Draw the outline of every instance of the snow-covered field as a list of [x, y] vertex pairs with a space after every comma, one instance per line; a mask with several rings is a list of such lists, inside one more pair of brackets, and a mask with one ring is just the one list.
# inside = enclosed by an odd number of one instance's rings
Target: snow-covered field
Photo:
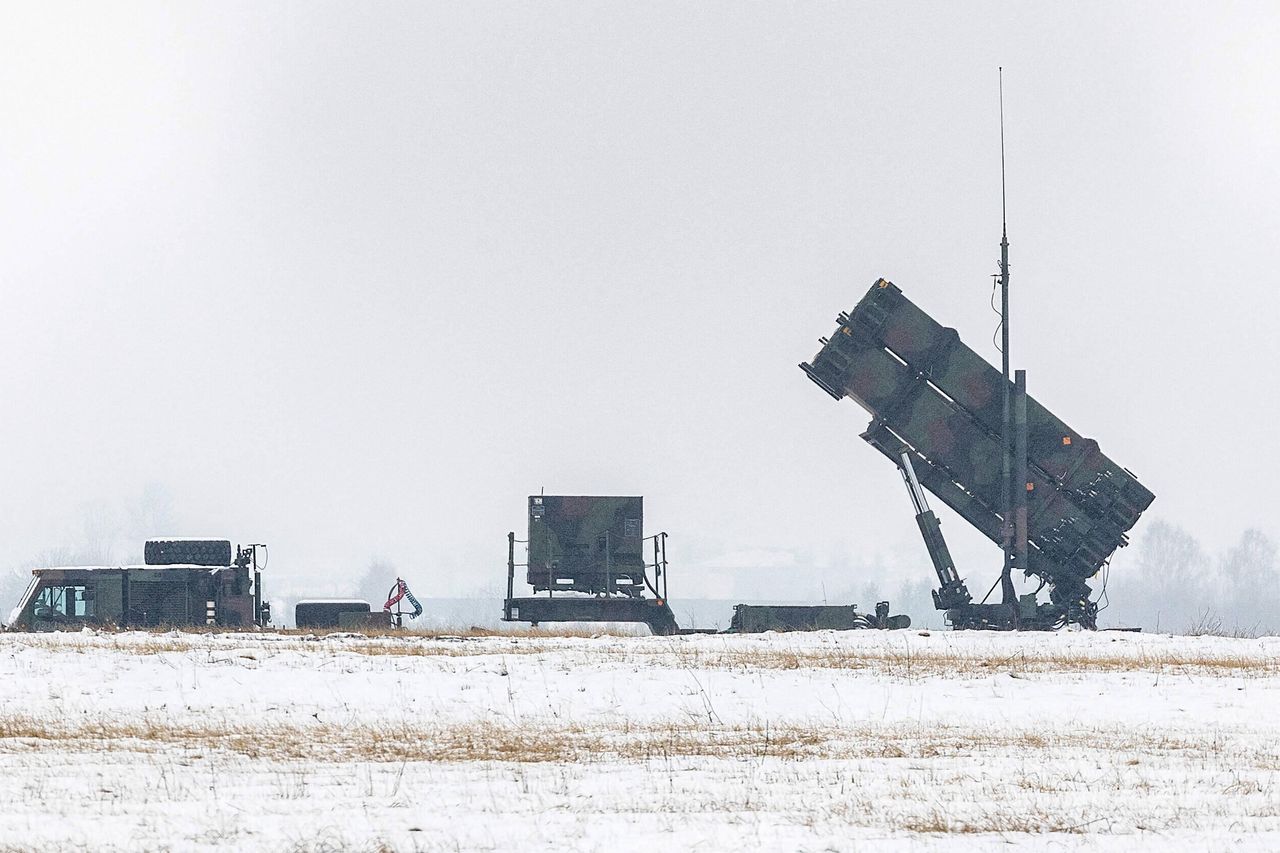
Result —
[[539, 850], [925, 850], [963, 849], [1254, 850], [1280, 849], [1280, 639], [1178, 638], [1118, 633], [1034, 635], [874, 631], [754, 636], [396, 638], [147, 634], [0, 635], [0, 849]]

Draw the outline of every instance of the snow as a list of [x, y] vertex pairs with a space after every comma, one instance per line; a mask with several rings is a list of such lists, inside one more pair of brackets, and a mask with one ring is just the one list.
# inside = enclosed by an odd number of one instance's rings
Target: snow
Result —
[[142, 564], [126, 565], [54, 566], [37, 568], [32, 570], [33, 575], [48, 572], [87, 573], [98, 572], [145, 571], [161, 572], [173, 570], [195, 570], [213, 572], [232, 566], [212, 566], [201, 564], [165, 563], [167, 564]]
[[959, 850], [981, 849], [1264, 850], [1280, 848], [1280, 640], [1175, 637], [1114, 633], [1005, 634], [908, 631], [660, 637], [379, 637], [284, 634], [83, 633], [0, 637], [0, 844], [45, 849], [149, 849], [638, 850], [666, 849]]
[[295, 605], [313, 605], [317, 604], [332, 605], [346, 605], [370, 607], [370, 603], [362, 599], [338, 598], [310, 598], [298, 600]]

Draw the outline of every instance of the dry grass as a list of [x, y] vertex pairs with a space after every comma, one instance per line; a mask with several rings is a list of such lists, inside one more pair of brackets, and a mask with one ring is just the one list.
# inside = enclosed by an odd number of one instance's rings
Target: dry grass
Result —
[[905, 644], [902, 648], [816, 647], [766, 647], [757, 649], [689, 647], [675, 649], [673, 659], [683, 666], [714, 669], [771, 670], [864, 670], [908, 679], [924, 677], [988, 675], [998, 673], [1029, 675], [1039, 673], [1152, 672], [1175, 674], [1269, 676], [1280, 675], [1280, 657], [1246, 654], [1236, 651], [1184, 651], [1156, 648], [1127, 649], [1114, 652], [1044, 645], [1022, 649], [1010, 655], [952, 647], [915, 647]]
[[163, 718], [125, 720], [104, 718], [55, 719], [9, 714], [0, 718], [0, 752], [81, 751], [98, 753], [113, 751], [146, 752], [179, 749], [188, 757], [201, 757], [204, 752], [234, 753], [251, 759], [390, 762], [495, 762], [575, 764], [697, 757], [737, 760], [890, 759], [974, 758], [999, 753], [1042, 753], [1065, 750], [1081, 754], [1146, 756], [1178, 754], [1191, 759], [1213, 759], [1240, 768], [1280, 770], [1280, 748], [1237, 744], [1219, 734], [1203, 740], [1160, 732], [1088, 730], [998, 732], [961, 727], [861, 723], [846, 725], [785, 723], [734, 725], [664, 721], [639, 724], [624, 720], [611, 727], [543, 719], [522, 724], [497, 721], [438, 724], [401, 722], [390, 724], [256, 724], [230, 720], [181, 722]]
[[[402, 633], [354, 632], [338, 631], [317, 634], [308, 632], [232, 633], [193, 633], [184, 631], [145, 635], [104, 633], [92, 635], [26, 634], [0, 635], [0, 647], [7, 644], [56, 652], [81, 653], [93, 650], [107, 650], [138, 655], [171, 653], [214, 652], [235, 650], [248, 657], [268, 657], [279, 652], [319, 653], [323, 654], [344, 653], [372, 656], [432, 657], [466, 657], [487, 654], [513, 655], [546, 653], [564, 647], [553, 647], [537, 640], [571, 639], [577, 636], [569, 633], [553, 637], [498, 633], [407, 635]], [[486, 648], [476, 644], [480, 641], [492, 641]]]
[[640, 760], [657, 757], [691, 756], [804, 758], [827, 753], [832, 743], [832, 732], [805, 727], [696, 726], [683, 723], [635, 725], [623, 722], [617, 729], [576, 724], [471, 722], [442, 725], [401, 723], [386, 725], [255, 725], [236, 722], [182, 723], [164, 719], [129, 721], [103, 719], [66, 721], [15, 715], [0, 718], [0, 751], [38, 751], [56, 743], [58, 749], [149, 751], [177, 747], [189, 752], [226, 751], [254, 759], [402, 762], [504, 761], [526, 763], [593, 763], [608, 760]]
[[906, 816], [896, 824], [902, 829], [913, 832], [936, 834], [996, 834], [1019, 833], [1039, 834], [1052, 833], [1083, 834], [1089, 832], [1092, 826], [1104, 819], [1099, 817], [1090, 818], [1084, 815], [1067, 815], [1039, 808], [1032, 812], [1012, 810], [1002, 811], [988, 811], [976, 816], [955, 815], [940, 809], [935, 809], [925, 814]]

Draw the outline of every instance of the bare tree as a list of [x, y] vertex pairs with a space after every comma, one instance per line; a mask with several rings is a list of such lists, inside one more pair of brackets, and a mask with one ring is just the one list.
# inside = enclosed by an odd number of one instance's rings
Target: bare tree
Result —
[[[83, 504], [78, 507], [78, 517], [63, 541], [41, 549], [30, 558], [0, 574], [0, 619], [7, 614], [7, 609], [16, 603], [31, 578], [31, 569], [61, 566], [112, 565], [123, 559], [137, 562], [141, 560], [143, 541], [147, 537], [172, 532], [173, 500], [166, 488], [157, 484], [150, 484], [144, 489], [136, 503], [113, 505], [100, 502]], [[124, 550], [120, 547], [122, 540], [126, 543]]]
[[1210, 588], [1208, 581], [1210, 562], [1199, 542], [1182, 528], [1161, 520], [1154, 520], [1147, 528], [1136, 546], [1138, 553], [1136, 563], [1128, 571], [1109, 576], [1107, 587], [1107, 602], [1111, 612], [1103, 616], [1106, 623], [1141, 627], [1148, 630], [1179, 631], [1187, 629], [1202, 617]]
[[365, 573], [357, 585], [356, 596], [369, 602], [372, 608], [376, 610], [380, 609], [387, 599], [388, 593], [396, 581], [398, 574], [396, 566], [386, 559], [374, 556], [371, 560]]
[[171, 493], [162, 483], [148, 483], [144, 488], [137, 502], [128, 510], [126, 528], [130, 561], [137, 561], [141, 559], [143, 545], [146, 539], [176, 535], [177, 530], [174, 515], [174, 500]]
[[1280, 588], [1280, 548], [1260, 530], [1246, 529], [1236, 544], [1214, 559], [1205, 552], [1198, 541], [1183, 529], [1158, 519], [1152, 522], [1137, 545], [1137, 561], [1127, 572], [1111, 577], [1108, 598], [1113, 608], [1104, 616], [1107, 624], [1122, 624], [1169, 632], [1214, 633], [1241, 635], [1280, 632], [1280, 615], [1276, 607], [1276, 590]]
[[1258, 529], [1247, 529], [1236, 544], [1221, 556], [1216, 579], [1221, 618], [1227, 632], [1249, 634], [1261, 631], [1275, 632], [1280, 626], [1276, 611], [1277, 588], [1280, 583], [1280, 562], [1276, 544]]

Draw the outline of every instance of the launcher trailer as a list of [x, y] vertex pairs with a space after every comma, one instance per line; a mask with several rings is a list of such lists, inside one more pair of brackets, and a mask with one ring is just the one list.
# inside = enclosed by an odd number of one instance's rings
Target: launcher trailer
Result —
[[[799, 365], [809, 378], [837, 401], [848, 396], [871, 414], [872, 420], [862, 438], [893, 462], [904, 476], [940, 587], [934, 594], [935, 604], [956, 628], [1051, 629], [1071, 623], [1096, 628], [1097, 605], [1087, 582], [1105, 566], [1155, 496], [1130, 472], [1102, 453], [1096, 441], [1081, 435], [1027, 393], [1022, 371], [1011, 386], [1015, 440], [1010, 442], [1002, 408], [1004, 375], [961, 341], [957, 332], [936, 322], [890, 282], [880, 278], [851, 312], [839, 314], [837, 330], [810, 362]], [[926, 489], [995, 543], [1015, 542], [1013, 566], [1040, 584], [1035, 592], [1016, 597], [1005, 572], [1004, 594], [1000, 603], [975, 602], [953, 565], [936, 517], [928, 507]], [[1013, 472], [1011, 495], [1003, 495], [1005, 465]], [[1036, 593], [1048, 588], [1048, 601], [1040, 601]]]

